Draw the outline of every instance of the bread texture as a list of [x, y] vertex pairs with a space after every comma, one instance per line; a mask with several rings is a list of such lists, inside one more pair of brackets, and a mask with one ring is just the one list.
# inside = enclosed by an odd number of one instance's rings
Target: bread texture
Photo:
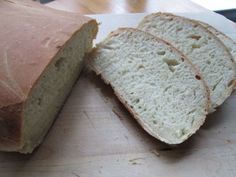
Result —
[[200, 74], [196, 70], [186, 57], [174, 48], [168, 43], [154, 36], [139, 30], [130, 28], [122, 28], [113, 32], [102, 42], [96, 46], [88, 60], [88, 63], [94, 71], [102, 77], [106, 83], [111, 85], [115, 93], [119, 99], [125, 106], [139, 123], [149, 134], [162, 141], [169, 144], [180, 144], [197, 131], [204, 122], [209, 104], [209, 93]]
[[51, 126], [57, 114], [70, 91], [73, 85], [77, 79], [84, 62], [84, 56], [92, 49], [92, 42], [96, 35], [98, 29], [96, 21], [86, 17], [76, 14], [62, 12], [37, 5], [21, 3], [20, 1], [8, 1], [4, 0], [0, 2], [0, 19], [1, 23], [0, 28], [0, 126], [0, 151], [16, 151], [24, 153], [30, 153], [40, 144]]
[[206, 82], [210, 89], [211, 101], [211, 109], [208, 111], [211, 112], [225, 101], [232, 92], [235, 85], [235, 77], [236, 75], [235, 64], [231, 55], [223, 43], [213, 34], [209, 31], [203, 26], [195, 21], [182, 17], [167, 13], [155, 13], [147, 16], [142, 20], [138, 26], [139, 29], [148, 32], [165, 40], [169, 42], [186, 55], [191, 61], [199, 70], [202, 74]]
[[223, 33], [212, 26], [206, 23], [200, 21], [196, 21], [198, 22], [206, 28], [218, 38], [227, 48], [233, 57], [234, 62], [236, 62], [236, 42], [232, 39]]

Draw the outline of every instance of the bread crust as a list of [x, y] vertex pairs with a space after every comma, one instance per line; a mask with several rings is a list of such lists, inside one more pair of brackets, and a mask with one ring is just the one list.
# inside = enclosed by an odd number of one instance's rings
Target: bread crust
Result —
[[7, 150], [11, 151], [20, 149], [23, 145], [22, 129], [23, 125], [23, 115], [24, 106], [31, 92], [38, 80], [56, 56], [64, 47], [71, 38], [86, 25], [94, 26], [93, 38], [95, 38], [97, 31], [97, 22], [90, 18], [78, 14], [61, 12], [50, 8], [38, 5], [34, 5], [33, 3], [28, 4], [14, 0], [10, 1], [4, 0], [0, 2], [0, 19], [1, 23], [0, 28], [0, 100], [0, 127], [4, 127], [4, 129], [0, 129], [0, 150]]

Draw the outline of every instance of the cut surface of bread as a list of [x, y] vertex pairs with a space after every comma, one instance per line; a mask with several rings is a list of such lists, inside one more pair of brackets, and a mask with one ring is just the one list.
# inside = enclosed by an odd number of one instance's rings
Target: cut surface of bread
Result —
[[233, 57], [234, 61], [235, 63], [236, 61], [236, 42], [232, 39], [223, 33], [212, 26], [206, 23], [199, 21], [198, 22], [206, 28], [218, 38], [227, 48]]
[[59, 110], [64, 102], [77, 78], [84, 62], [84, 56], [92, 49], [92, 42], [96, 35], [98, 29], [96, 21], [79, 15], [62, 12], [42, 6], [24, 3], [17, 1], [6, 1], [4, 0], [0, 2], [0, 19], [1, 23], [0, 28], [0, 126], [0, 151], [16, 151], [24, 153], [30, 153], [40, 144], [51, 126]]
[[168, 13], [157, 13], [146, 16], [141, 22], [138, 27], [140, 29], [144, 31], [148, 32], [165, 40], [169, 42], [186, 55], [191, 61], [201, 72], [206, 82], [210, 89], [211, 101], [212, 103], [210, 112], [223, 103], [231, 93], [235, 85], [235, 64], [233, 61], [232, 56], [228, 51], [221, 41], [204, 27], [195, 21], [182, 17], [173, 15]]
[[84, 28], [74, 36], [67, 44], [64, 49], [60, 51], [50, 64], [45, 70], [38, 80], [27, 100], [24, 107], [25, 107], [23, 114], [24, 120], [24, 127], [23, 131], [24, 139], [24, 145], [20, 151], [24, 153], [25, 152], [31, 152], [42, 141], [45, 135], [52, 124], [54, 119], [61, 107], [78, 77], [79, 74], [84, 64], [84, 55], [89, 52], [92, 46], [91, 42], [94, 37], [93, 33], [94, 29], [89, 26]]
[[184, 141], [198, 130], [205, 120], [209, 103], [209, 97], [208, 92], [201, 77], [187, 58], [169, 44], [154, 36], [139, 30], [130, 28], [121, 28], [116, 31], [111, 33], [105, 40], [97, 45], [89, 58], [88, 63], [95, 72], [101, 75], [105, 82], [111, 85], [120, 100], [132, 114], [139, 123], [149, 134], [162, 141], [169, 144], [178, 144]]

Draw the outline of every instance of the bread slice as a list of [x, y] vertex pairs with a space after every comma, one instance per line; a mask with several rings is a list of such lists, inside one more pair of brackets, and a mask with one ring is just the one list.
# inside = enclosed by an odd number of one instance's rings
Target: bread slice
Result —
[[235, 64], [233, 61], [232, 56], [228, 51], [224, 44], [213, 34], [204, 27], [195, 21], [182, 17], [167, 13], [155, 13], [147, 16], [142, 20], [138, 26], [139, 29], [143, 30], [161, 38], [171, 43], [178, 49], [183, 52], [200, 71], [210, 89], [211, 99], [211, 108], [210, 112], [212, 112], [215, 108], [223, 103], [231, 93], [235, 85], [235, 81], [236, 73]]
[[129, 28], [123, 28], [111, 33], [105, 40], [97, 45], [89, 59], [89, 64], [96, 73], [101, 75], [105, 82], [111, 85], [120, 100], [132, 114], [139, 123], [149, 134], [162, 141], [169, 144], [180, 144], [197, 131], [204, 122], [209, 104], [209, 94], [200, 75], [186, 57], [169, 44], [145, 32]]
[[225, 45], [233, 57], [234, 62], [236, 62], [236, 42], [234, 40], [227, 36], [223, 33], [212, 26], [206, 23], [200, 21], [196, 21], [199, 23], [209, 30], [212, 33]]
[[52, 124], [55, 117], [69, 93], [73, 85], [77, 79], [84, 62], [83, 59], [86, 53], [90, 51], [92, 47], [92, 42], [96, 35], [98, 29], [96, 21], [76, 14], [72, 14], [58, 11], [48, 8], [25, 4], [18, 1], [6, 1], [4, 0], [0, 2], [0, 19], [1, 23], [0, 28], [0, 120], [0, 151], [17, 151], [25, 153], [29, 153], [40, 144]]

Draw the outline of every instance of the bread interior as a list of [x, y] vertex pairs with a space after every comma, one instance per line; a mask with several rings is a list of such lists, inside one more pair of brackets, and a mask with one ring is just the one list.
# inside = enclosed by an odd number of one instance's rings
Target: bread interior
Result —
[[51, 126], [58, 112], [62, 106], [71, 89], [78, 77], [83, 65], [83, 59], [86, 53], [90, 51], [92, 47], [92, 42], [94, 35], [94, 28], [90, 25], [85, 25], [82, 30], [78, 31], [73, 37], [67, 44], [57, 55], [46, 69], [34, 87], [25, 105], [23, 129], [23, 134], [24, 144], [20, 152], [24, 153], [28, 153], [32, 152], [34, 148], [40, 144]]

